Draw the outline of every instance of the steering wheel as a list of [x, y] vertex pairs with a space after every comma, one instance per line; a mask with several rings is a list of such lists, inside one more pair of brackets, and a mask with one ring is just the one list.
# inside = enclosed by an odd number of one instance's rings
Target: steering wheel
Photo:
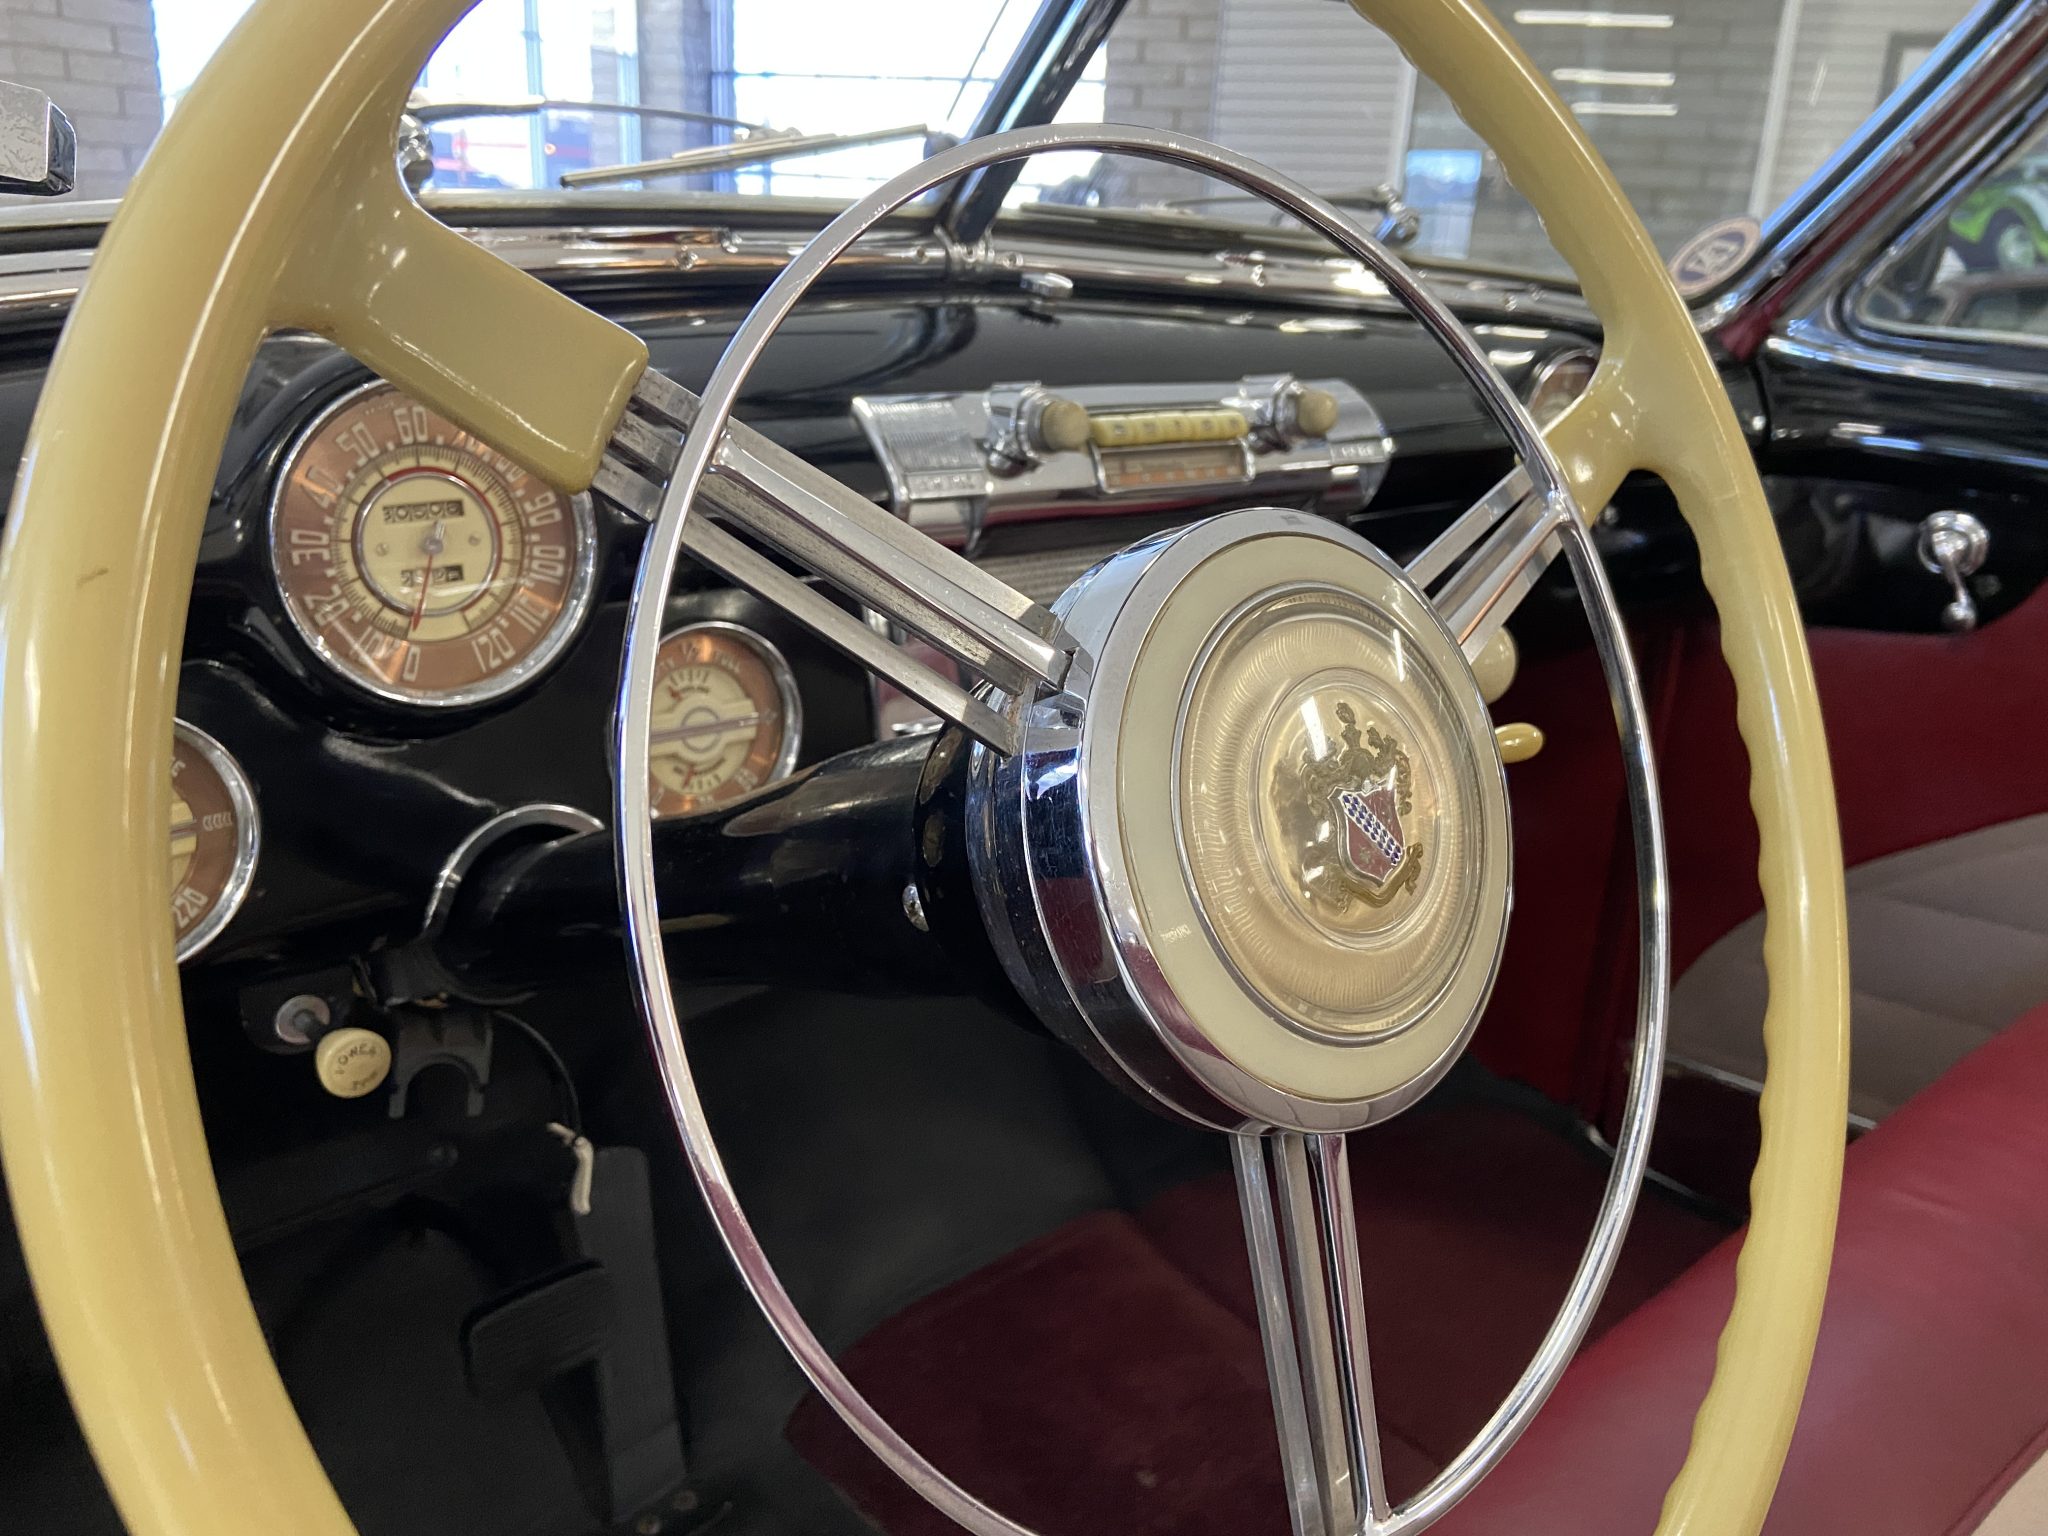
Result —
[[[643, 1007], [686, 1152], [744, 1278], [821, 1393], [925, 1496], [974, 1531], [1021, 1530], [947, 1481], [871, 1411], [794, 1313], [724, 1175], [690, 1077], [654, 923], [644, 763], [658, 603], [684, 546], [905, 682], [955, 722], [932, 771], [962, 775], [981, 912], [1012, 977], [1055, 1032], [1167, 1113], [1232, 1135], [1297, 1530], [1420, 1529], [1496, 1462], [1562, 1371], [1610, 1269], [1645, 1161], [1668, 987], [1663, 859], [1654, 777], [1627, 643], [1584, 523], [1634, 467], [1662, 474], [1695, 531], [1739, 696], [1768, 912], [1770, 1066], [1751, 1222], [1715, 1375], [1659, 1531], [1753, 1533], [1764, 1518], [1796, 1417], [1818, 1323], [1840, 1182], [1847, 1057], [1844, 904], [1831, 783], [1798, 612], [1753, 466], [1713, 369], [1645, 233], [1567, 110], [1476, 0], [1355, 0], [1453, 100], [1537, 209], [1606, 328], [1595, 380], [1545, 439], [1455, 319], [1385, 250], [1328, 204], [1249, 160], [1174, 136], [1118, 128], [1025, 130], [945, 151], [846, 211], [782, 274], [738, 332], [700, 402], [650, 371], [638, 340], [436, 224], [399, 186], [391, 130], [419, 68], [470, 0], [259, 0], [175, 114], [101, 246], [42, 393], [0, 555], [0, 967], [11, 1028], [0, 1037], [0, 1152], [46, 1327], [105, 1480], [137, 1536], [341, 1535], [352, 1529], [283, 1390], [244, 1285], [207, 1158], [166, 912], [167, 782], [177, 660], [203, 513], [248, 362], [269, 330], [311, 328], [565, 490], [595, 486], [652, 520], [635, 595], [617, 736], [620, 863]], [[1047, 613], [728, 419], [748, 365], [824, 264], [889, 207], [988, 160], [1072, 146], [1166, 158], [1258, 191], [1359, 258], [1450, 350], [1517, 450], [1522, 465], [1404, 571], [1356, 536], [1296, 513], [1251, 509], [1150, 541], [1109, 562]], [[1643, 974], [1630, 1113], [1592, 1245], [1539, 1357], [1474, 1445], [1410, 1505], [1389, 1509], [1380, 1481], [1343, 1138], [1415, 1100], [1462, 1050], [1491, 986], [1510, 899], [1505, 784], [1467, 656], [1560, 545], [1582, 587], [1623, 735], [1643, 892]], [[693, 507], [702, 501], [941, 644], [990, 687], [973, 693], [910, 663]], [[106, 420], [127, 428], [127, 452], [105, 451]]]

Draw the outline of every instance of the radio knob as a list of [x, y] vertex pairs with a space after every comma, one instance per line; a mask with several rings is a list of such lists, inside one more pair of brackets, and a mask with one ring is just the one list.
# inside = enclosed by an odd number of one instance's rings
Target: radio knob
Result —
[[1075, 451], [1085, 447], [1092, 437], [1089, 411], [1076, 400], [1054, 394], [1034, 382], [994, 386], [985, 397], [989, 416], [988, 459], [991, 470], [999, 474], [1016, 474], [1043, 460], [1047, 455]]
[[1325, 438], [1338, 424], [1339, 404], [1335, 395], [1325, 390], [1304, 387], [1293, 398], [1292, 415], [1294, 432], [1301, 438]]
[[1245, 407], [1251, 426], [1268, 445], [1285, 450], [1310, 440], [1326, 438], [1339, 426], [1341, 405], [1335, 392], [1306, 385], [1290, 374], [1248, 376], [1241, 381], [1238, 400]]
[[1089, 411], [1077, 401], [1065, 397], [1046, 396], [1038, 407], [1031, 428], [1039, 446], [1047, 452], [1076, 452], [1088, 445], [1091, 433]]

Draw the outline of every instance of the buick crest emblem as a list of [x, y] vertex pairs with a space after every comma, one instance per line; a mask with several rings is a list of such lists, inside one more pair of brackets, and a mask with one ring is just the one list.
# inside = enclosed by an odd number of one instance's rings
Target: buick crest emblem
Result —
[[1338, 848], [1350, 872], [1380, 890], [1404, 865], [1408, 852], [1401, 825], [1394, 776], [1390, 774], [1385, 780], [1366, 783], [1357, 788], [1339, 790], [1334, 798], [1343, 821], [1343, 835]]
[[1341, 915], [1357, 902], [1381, 908], [1420, 879], [1424, 846], [1411, 838], [1404, 821], [1413, 812], [1414, 766], [1400, 742], [1370, 724], [1361, 729], [1354, 707], [1341, 701], [1334, 708], [1340, 739], [1319, 757], [1305, 748], [1297, 765], [1281, 767], [1274, 784], [1281, 812], [1300, 838], [1301, 878], [1311, 892]]

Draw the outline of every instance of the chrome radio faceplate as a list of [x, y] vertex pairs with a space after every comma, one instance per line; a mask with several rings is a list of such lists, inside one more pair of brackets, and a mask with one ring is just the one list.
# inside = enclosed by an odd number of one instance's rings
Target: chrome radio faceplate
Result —
[[857, 396], [852, 407], [887, 475], [894, 510], [920, 529], [946, 542], [971, 544], [989, 526], [1030, 517], [1199, 503], [1239, 490], [1247, 502], [1316, 495], [1326, 510], [1356, 510], [1370, 500], [1384, 476], [1394, 445], [1379, 414], [1361, 393], [1341, 379], [1299, 380], [1283, 373], [1210, 384], [1083, 386], [1053, 389], [1036, 382], [1004, 384], [983, 392]]

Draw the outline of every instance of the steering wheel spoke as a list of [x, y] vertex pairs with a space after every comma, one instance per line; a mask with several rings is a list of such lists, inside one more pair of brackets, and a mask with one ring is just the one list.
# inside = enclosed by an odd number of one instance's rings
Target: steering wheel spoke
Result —
[[1560, 532], [1574, 514], [1567, 505], [1537, 497], [1525, 470], [1517, 466], [1408, 565], [1408, 576], [1431, 593], [1432, 601], [1469, 659], [1476, 657], [1539, 580], [1561, 549]]
[[1614, 371], [1599, 374], [1587, 392], [1544, 433], [1568, 495], [1539, 496], [1525, 463], [1518, 463], [1406, 565], [1407, 576], [1426, 591], [1469, 658], [1475, 658], [1530, 593], [1563, 549], [1560, 533], [1574, 515], [1592, 518], [1608, 501], [1633, 459], [1633, 417]]
[[590, 484], [605, 445], [648, 358], [640, 339], [445, 226], [405, 195], [385, 153], [383, 163], [347, 179], [367, 190], [301, 251], [275, 304], [274, 324], [307, 328], [332, 338], [358, 360], [564, 492], [580, 492]]
[[1359, 1250], [1344, 1136], [1279, 1133], [1233, 1136], [1233, 1156], [1295, 1536], [1341, 1536], [1376, 1530], [1390, 1515], [1383, 1473], [1364, 1315]]
[[[769, 601], [905, 692], [1002, 752], [1014, 750], [1015, 727], [973, 695], [973, 681], [989, 683], [1005, 695], [1029, 697], [1064, 681], [1073, 646], [1051, 612], [754, 430], [733, 420], [726, 424], [698, 493], [703, 513], [684, 521], [682, 548]], [[593, 482], [594, 489], [644, 521], [655, 517], [700, 407], [697, 395], [651, 368], [641, 375]], [[881, 624], [864, 623], [734, 535], [736, 528], [848, 595]], [[918, 636], [960, 669], [949, 677], [888, 640], [889, 627]]]

